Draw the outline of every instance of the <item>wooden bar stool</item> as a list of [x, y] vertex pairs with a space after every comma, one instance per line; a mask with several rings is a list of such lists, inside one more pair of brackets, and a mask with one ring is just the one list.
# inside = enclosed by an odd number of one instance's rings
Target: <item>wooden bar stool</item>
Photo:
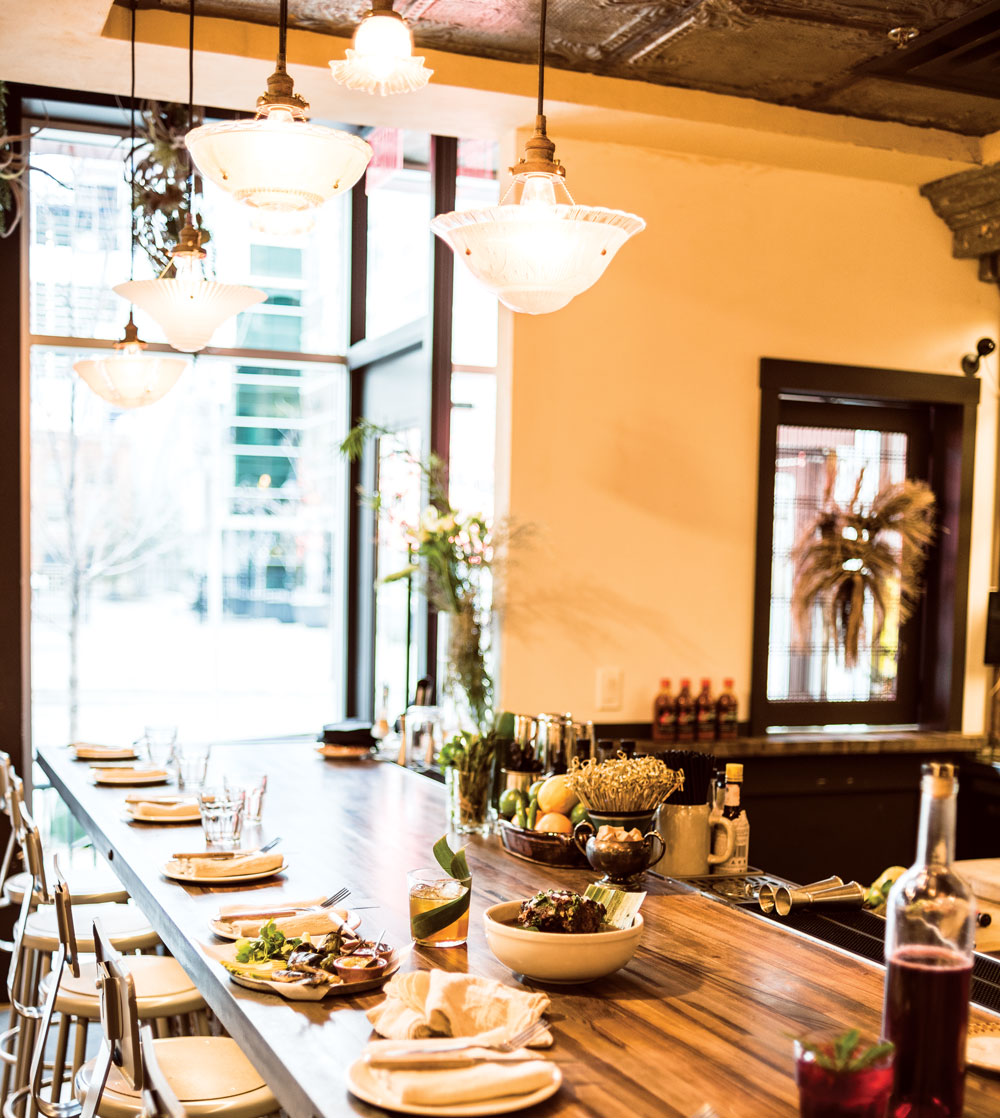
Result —
[[[29, 1083], [10, 1095], [3, 1106], [3, 1118], [14, 1118], [34, 1111], [24, 1104], [30, 1097], [34, 1110], [47, 1118], [72, 1118], [80, 1113], [80, 1103], [72, 1097], [62, 1102], [62, 1086], [67, 1080], [71, 1083], [85, 1060], [88, 1023], [100, 1019], [97, 963], [81, 963], [71, 900], [66, 882], [60, 878], [53, 894], [58, 923], [59, 947], [52, 970], [42, 983], [45, 999], [31, 1063]], [[154, 955], [135, 955], [122, 959], [122, 965], [135, 982], [137, 1011], [140, 1021], [163, 1023], [172, 1018], [190, 1017], [196, 1026], [208, 1028], [204, 1013], [205, 1003], [184, 970], [174, 958]], [[58, 1027], [50, 1076], [45, 1079], [45, 1056], [51, 1029], [57, 1015]], [[76, 1030], [73, 1059], [69, 1076], [65, 1072], [70, 1029], [75, 1020]]]
[[[47, 885], [40, 835], [29, 813], [22, 807], [22, 849], [34, 887], [25, 891], [15, 932], [13, 963], [8, 974], [8, 998], [11, 1008], [11, 1027], [0, 1035], [0, 1060], [3, 1064], [0, 1098], [6, 1099], [10, 1091], [17, 1091], [25, 1086], [38, 1022], [43, 1011], [39, 998], [41, 981], [48, 972], [52, 957], [60, 946], [58, 916]], [[105, 919], [108, 932], [119, 949], [129, 953], [152, 949], [159, 945], [159, 937], [140, 911], [131, 904], [78, 905], [72, 912], [79, 948], [84, 951], [94, 951], [91, 929], [95, 915]]]
[[[77, 1097], [83, 1101], [82, 1118], [137, 1118], [144, 1113], [143, 1096], [146, 1086], [141, 1053], [135, 983], [98, 922], [94, 929], [98, 968], [103, 1038], [98, 1057], [84, 1064], [76, 1080]], [[233, 1039], [221, 1037], [184, 1037], [151, 1040], [154, 1057], [187, 1118], [264, 1118], [279, 1111], [275, 1097]]]

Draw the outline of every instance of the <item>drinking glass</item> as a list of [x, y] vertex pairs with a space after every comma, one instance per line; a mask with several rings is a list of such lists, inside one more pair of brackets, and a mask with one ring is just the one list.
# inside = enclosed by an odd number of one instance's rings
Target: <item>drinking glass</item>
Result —
[[140, 758], [144, 759], [157, 768], [164, 768], [171, 762], [177, 738], [177, 727], [169, 725], [146, 725], [142, 736], [134, 744], [136, 751]]
[[418, 938], [413, 931], [412, 922], [415, 916], [460, 898], [469, 891], [469, 887], [457, 880], [446, 876], [440, 868], [422, 868], [409, 871], [407, 875], [411, 932], [415, 942], [423, 946], [446, 947], [463, 945], [468, 937], [469, 913], [468, 908], [447, 926], [423, 938]]
[[262, 809], [267, 786], [267, 776], [264, 772], [248, 771], [231, 774], [226, 774], [223, 778], [224, 787], [228, 790], [243, 791], [245, 798], [244, 821], [249, 824], [260, 824], [262, 817]]
[[[871, 1065], [854, 1071], [823, 1067], [817, 1060], [815, 1051], [800, 1040], [795, 1040], [796, 1080], [800, 1094], [800, 1118], [886, 1118], [894, 1075], [894, 1055], [891, 1051]], [[833, 1033], [828, 1036], [822, 1035], [809, 1037], [804, 1039], [823, 1048], [833, 1040]], [[857, 1051], [866, 1050], [873, 1041], [865, 1041]]]
[[173, 755], [176, 770], [178, 789], [184, 790], [198, 789], [205, 783], [210, 752], [210, 745], [175, 745]]
[[225, 847], [234, 847], [238, 845], [242, 832], [245, 804], [245, 797], [243, 792], [220, 787], [202, 788], [198, 797], [201, 821], [205, 837], [207, 843]]

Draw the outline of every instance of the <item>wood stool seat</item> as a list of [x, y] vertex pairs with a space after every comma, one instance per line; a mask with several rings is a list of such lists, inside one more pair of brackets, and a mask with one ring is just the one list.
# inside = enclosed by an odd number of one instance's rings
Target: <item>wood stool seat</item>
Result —
[[[135, 983], [137, 1006], [140, 1019], [147, 1020], [197, 1012], [205, 1008], [205, 1002], [187, 974], [174, 957], [155, 955], [135, 955], [125, 957], [122, 962], [125, 970], [131, 974]], [[97, 983], [98, 971], [96, 962], [81, 963], [79, 978], [67, 970], [63, 974], [54, 1007], [56, 1012], [95, 1021], [100, 1017], [100, 1003]], [[47, 997], [54, 980], [54, 973], [50, 973], [42, 982], [42, 995]]]
[[[123, 903], [129, 900], [129, 893], [109, 868], [98, 866], [74, 872], [69, 880], [70, 896], [73, 904]], [[3, 894], [9, 904], [18, 906], [22, 903], [25, 889], [30, 886], [32, 875], [26, 871], [9, 877], [3, 885]]]
[[[93, 925], [95, 918], [100, 919], [117, 950], [128, 953], [154, 947], [160, 942], [157, 934], [139, 909], [131, 904], [109, 903], [73, 906], [72, 916], [78, 950], [84, 953], [94, 952]], [[60, 944], [56, 911], [54, 905], [41, 905], [27, 917], [23, 934], [24, 949], [47, 954], [55, 952]]]
[[[233, 1039], [220, 1037], [181, 1037], [154, 1040], [155, 1056], [167, 1080], [190, 1118], [262, 1118], [277, 1112], [278, 1104], [273, 1094]], [[97, 1111], [99, 1118], [135, 1118], [142, 1113], [141, 1096], [130, 1088], [118, 1069], [112, 1065]], [[83, 1099], [96, 1061], [90, 1060], [80, 1068], [76, 1083], [77, 1098]]]

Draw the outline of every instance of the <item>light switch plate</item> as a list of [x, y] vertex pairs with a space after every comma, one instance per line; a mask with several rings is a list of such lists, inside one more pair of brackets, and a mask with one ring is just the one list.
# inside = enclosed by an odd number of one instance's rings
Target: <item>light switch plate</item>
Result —
[[622, 668], [617, 666], [607, 666], [597, 669], [596, 690], [596, 705], [598, 711], [607, 712], [620, 711], [623, 707], [624, 673]]

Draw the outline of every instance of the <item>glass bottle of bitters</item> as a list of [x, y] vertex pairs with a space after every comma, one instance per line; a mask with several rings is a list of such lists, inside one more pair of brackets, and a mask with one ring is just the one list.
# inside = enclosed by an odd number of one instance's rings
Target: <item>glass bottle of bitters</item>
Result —
[[957, 783], [952, 764], [933, 763], [922, 766], [921, 801], [916, 862], [895, 883], [887, 901], [885, 947], [886, 968], [883, 1022], [883, 1035], [896, 1046], [894, 1089], [889, 1112], [893, 1118], [959, 1118], [963, 1108], [966, 1042], [976, 922], [975, 898], [967, 883], [953, 870]]
[[676, 698], [674, 706], [675, 714], [675, 742], [692, 742], [694, 738], [694, 701], [690, 688], [690, 679], [681, 679], [681, 688]]
[[673, 741], [675, 737], [675, 697], [672, 691], [670, 679], [665, 678], [660, 680], [660, 689], [654, 702], [652, 729], [653, 740]]
[[694, 739], [700, 742], [715, 741], [715, 699], [711, 692], [711, 681], [704, 677], [701, 681], [701, 689], [695, 700], [694, 709]]

